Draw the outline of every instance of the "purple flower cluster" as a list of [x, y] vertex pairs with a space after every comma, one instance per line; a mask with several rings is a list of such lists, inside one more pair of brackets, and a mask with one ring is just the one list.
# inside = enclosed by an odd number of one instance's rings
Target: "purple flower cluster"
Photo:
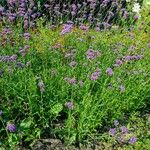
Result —
[[66, 53], [64, 57], [67, 58], [72, 58], [73, 56], [73, 54], [71, 53]]
[[91, 60], [95, 59], [100, 53], [97, 51], [92, 50], [94, 49], [88, 49], [86, 53], [88, 59]]
[[31, 36], [30, 33], [24, 33], [24, 38], [27, 40], [29, 40]]
[[71, 101], [67, 102], [66, 101], [65, 105], [68, 109], [73, 110], [74, 109], [74, 105], [73, 102], [69, 102]]
[[17, 59], [17, 55], [14, 55], [10, 56], [0, 56], [0, 62], [15, 62]]
[[13, 22], [16, 21], [17, 18], [20, 18], [24, 20], [23, 22], [23, 26], [25, 30], [26, 29], [29, 27], [34, 27], [35, 25], [35, 19], [40, 16], [40, 12], [37, 11], [37, 8], [33, 1], [28, 2], [27, 0], [7, 0], [7, 9], [6, 9], [2, 7], [0, 7], [0, 19], [1, 21], [3, 17], [6, 17], [7, 18], [9, 22]]
[[117, 128], [111, 128], [109, 131], [109, 135], [114, 136], [115, 136], [116, 132], [117, 132], [116, 129]]
[[23, 56], [25, 56], [27, 54], [28, 50], [30, 47], [29, 45], [25, 45], [24, 47], [19, 50], [19, 53]]
[[72, 28], [73, 28], [73, 24], [64, 24], [61, 32], [60, 35], [65, 35], [63, 34], [71, 32]]
[[[122, 65], [126, 62], [133, 61], [141, 60], [143, 57], [143, 55], [127, 55], [125, 56], [124, 56], [120, 59], [118, 59], [116, 60], [114, 66], [113, 64], [114, 67], [118, 67]], [[134, 47], [131, 46], [129, 50], [132, 49], [133, 51]]]
[[77, 83], [77, 80], [74, 78], [68, 78], [68, 77], [63, 80], [67, 81], [69, 84], [73, 85]]
[[96, 80], [99, 78], [101, 72], [100, 69], [97, 69], [93, 74], [92, 72], [90, 79], [95, 81]]
[[139, 60], [143, 58], [143, 56], [141, 55], [128, 55], [126, 56], [125, 57], [124, 55], [123, 60], [126, 61]]
[[129, 140], [130, 145], [131, 144], [135, 144], [137, 140], [137, 138], [135, 137], [131, 137]]
[[119, 89], [121, 93], [125, 92], [125, 88], [124, 85], [120, 85], [119, 88]]
[[123, 126], [120, 128], [122, 133], [128, 133], [128, 129], [124, 126]]
[[[121, 1], [107, 0], [100, 1], [96, 0], [92, 0], [76, 1], [78, 2], [64, 0], [62, 4], [60, 0], [56, 1], [54, 0], [48, 1], [42, 5], [38, 3], [34, 2], [34, 0], [29, 1], [25, 0], [8, 0], [7, 3], [7, 9], [2, 7], [0, 7], [0, 19], [1, 21], [3, 17], [7, 17], [10, 22], [14, 22], [17, 18], [21, 18], [25, 21], [23, 21], [23, 26], [25, 30], [29, 27], [35, 27], [36, 19], [36, 18], [47, 15], [47, 19], [48, 17], [52, 22], [53, 25], [55, 23], [60, 24], [68, 22], [66, 20], [70, 20], [69, 22], [72, 22], [77, 24], [81, 24], [80, 28], [85, 31], [88, 31], [88, 27], [84, 25], [83, 26], [83, 22], [89, 22], [90, 26], [95, 26], [98, 32], [101, 27], [102, 29], [102, 23], [104, 28], [111, 26], [111, 24], [116, 17], [117, 16], [121, 15], [124, 19], [127, 19], [131, 13], [129, 13], [125, 7], [125, 6]], [[69, 29], [64, 29], [62, 33], [62, 34], [67, 33]], [[38, 8], [41, 7], [40, 9]]]
[[16, 132], [17, 129], [15, 124], [11, 123], [8, 123], [6, 127], [7, 130], [11, 132]]
[[114, 75], [113, 74], [113, 70], [111, 68], [107, 68], [106, 73], [110, 76]]
[[118, 120], [115, 120], [114, 122], [115, 128], [110, 128], [109, 131], [109, 135], [113, 137], [120, 143], [127, 143], [128, 142], [130, 144], [135, 144], [137, 140], [138, 139], [134, 136], [130, 136], [132, 135], [131, 132], [129, 132], [128, 128], [125, 126], [119, 126], [119, 124]]
[[11, 34], [13, 32], [9, 29], [11, 28], [3, 28], [0, 34], [1, 36], [5, 36]]
[[40, 90], [40, 91], [42, 94], [45, 90], [45, 85], [43, 81], [41, 80], [38, 84], [38, 86]]
[[87, 26], [83, 24], [82, 23], [79, 27], [80, 29], [87, 32], [89, 30], [89, 26]]
[[75, 67], [77, 64], [77, 62], [73, 61], [71, 62], [70, 62], [69, 66], [71, 67]]
[[118, 67], [122, 65], [123, 63], [123, 61], [119, 59], [117, 59], [114, 65], [116, 67]]

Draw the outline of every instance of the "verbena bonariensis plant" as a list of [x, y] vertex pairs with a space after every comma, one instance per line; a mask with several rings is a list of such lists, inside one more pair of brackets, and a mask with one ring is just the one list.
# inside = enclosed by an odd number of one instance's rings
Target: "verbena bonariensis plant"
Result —
[[[145, 107], [149, 98], [150, 86], [150, 80], [149, 76], [150, 68], [148, 64], [150, 56], [149, 49], [149, 36], [139, 28], [131, 28], [130, 31], [125, 29], [121, 31], [117, 30], [97, 32], [88, 29], [87, 26], [81, 26], [79, 30], [73, 25], [64, 25], [63, 29], [51, 30], [49, 25], [43, 26], [39, 21], [37, 30], [30, 30], [26, 33], [22, 33], [22, 29], [15, 26], [0, 27], [0, 98], [1, 102], [0, 107], [2, 111], [0, 111], [0, 116], [3, 126], [0, 131], [2, 141], [7, 141], [7, 144], [18, 144], [21, 140], [28, 141], [32, 141], [39, 138], [45, 138], [58, 137], [69, 143], [80, 142], [96, 134], [100, 135], [105, 127], [116, 118], [121, 118], [126, 114], [131, 114], [138, 109]], [[133, 143], [135, 139], [133, 138], [129, 143]]]
[[88, 23], [90, 27], [95, 27], [100, 29], [109, 28], [113, 25], [116, 24], [120, 25], [127, 24], [132, 24], [135, 20], [139, 19], [138, 18], [137, 14], [134, 18], [135, 13], [131, 11], [133, 10], [128, 11], [127, 7], [127, 3], [126, 1], [108, 0], [93, 0], [75, 1], [53, 0], [49, 0], [41, 2], [42, 1], [26, 0], [8, 0], [6, 4], [6, 7], [0, 7], [0, 20], [5, 20], [2, 18], [6, 18], [10, 23], [14, 22], [19, 19], [20, 20], [22, 20], [23, 24], [23, 28], [26, 29], [29, 27], [35, 27], [36, 23], [36, 19], [42, 16], [46, 18], [46, 20], [51, 22], [51, 24], [59, 25], [60, 24], [65, 23], [68, 21], [73, 23], [77, 25], [85, 23]]

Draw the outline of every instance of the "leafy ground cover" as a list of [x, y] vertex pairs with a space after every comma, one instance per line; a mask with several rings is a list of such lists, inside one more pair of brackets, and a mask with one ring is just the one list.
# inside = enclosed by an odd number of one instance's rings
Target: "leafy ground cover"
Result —
[[1, 146], [7, 149], [15, 149], [17, 145], [24, 147], [35, 147], [37, 141], [44, 139], [60, 139], [62, 148], [64, 144], [73, 144], [78, 148], [81, 144], [89, 145], [91, 149], [115, 149], [119, 148], [128, 149], [149, 149], [149, 116], [150, 80], [149, 76], [150, 68], [150, 41], [149, 34], [144, 31], [145, 27], [143, 24], [127, 29], [117, 29], [97, 31], [83, 27], [78, 28], [71, 25], [67, 25], [57, 28], [52, 27], [48, 25], [44, 26], [40, 20], [36, 29], [29, 29], [25, 34], [19, 24], [17, 24], [18, 27], [12, 25], [4, 26], [1, 23], [0, 30], [1, 35], [0, 39], [0, 98], [1, 102], [0, 107], [0, 120]]

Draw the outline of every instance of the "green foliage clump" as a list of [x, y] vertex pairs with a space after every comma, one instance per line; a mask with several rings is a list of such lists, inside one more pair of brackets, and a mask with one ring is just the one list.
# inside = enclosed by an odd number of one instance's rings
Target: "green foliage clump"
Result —
[[[148, 106], [150, 87], [150, 80], [149, 76], [150, 68], [149, 64], [150, 56], [148, 44], [149, 40], [148, 34], [136, 27], [129, 31], [126, 29], [113, 29], [110, 31], [103, 31], [97, 32], [93, 30], [83, 31], [73, 26], [71, 33], [60, 35], [61, 28], [52, 30], [48, 26], [42, 26], [40, 21], [38, 27], [33, 30], [28, 30], [29, 34], [23, 34], [22, 30], [17, 29], [13, 26], [9, 27], [10, 31], [5, 35], [3, 26], [0, 26], [0, 32], [4, 34], [0, 39], [0, 71], [0, 101], [1, 99], [0, 109], [4, 112], [1, 116], [0, 140], [3, 142], [8, 141], [7, 146], [12, 146], [24, 141], [32, 146], [36, 139], [56, 137], [61, 139], [68, 143], [78, 143], [88, 139], [94, 135], [101, 135], [115, 119], [119, 118], [121, 120], [124, 116], [129, 115], [138, 110], [139, 111]], [[6, 127], [8, 122], [16, 123], [17, 131], [11, 134]], [[8, 59], [11, 55], [17, 55], [17, 59], [12, 62], [12, 57]]]

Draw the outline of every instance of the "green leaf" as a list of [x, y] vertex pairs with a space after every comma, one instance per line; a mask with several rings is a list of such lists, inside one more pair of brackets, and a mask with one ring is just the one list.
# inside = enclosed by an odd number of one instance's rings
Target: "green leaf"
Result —
[[20, 127], [21, 128], [25, 128], [23, 129], [30, 128], [31, 125], [33, 121], [32, 122], [32, 118], [28, 118], [26, 119], [25, 119], [21, 122]]
[[62, 111], [63, 107], [63, 105], [59, 103], [58, 103], [53, 106], [52, 107], [50, 113], [51, 111], [51, 113], [56, 115]]

